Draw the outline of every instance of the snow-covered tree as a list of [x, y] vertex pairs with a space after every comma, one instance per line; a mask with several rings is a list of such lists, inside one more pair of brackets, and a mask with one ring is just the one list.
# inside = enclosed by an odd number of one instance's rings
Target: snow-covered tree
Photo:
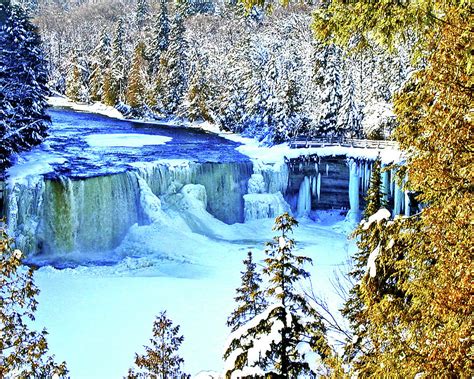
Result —
[[112, 44], [112, 51], [111, 74], [113, 91], [116, 95], [116, 102], [121, 100], [125, 90], [126, 80], [126, 63], [124, 47], [124, 23], [122, 19], [119, 19], [116, 24], [115, 32]]
[[89, 80], [90, 98], [94, 101], [100, 101], [103, 95], [104, 77], [110, 65], [111, 55], [111, 43], [110, 38], [105, 28], [101, 32], [99, 42], [92, 53], [91, 74]]
[[209, 112], [208, 103], [210, 92], [205, 76], [202, 57], [191, 56], [193, 67], [190, 74], [189, 86], [186, 93], [183, 105], [184, 109], [180, 112], [191, 121], [202, 120], [211, 121], [210, 110]]
[[149, 6], [147, 0], [137, 0], [137, 2], [135, 12], [135, 22], [139, 30], [141, 30], [144, 25], [145, 22], [149, 13]]
[[159, 76], [160, 86], [160, 91], [159, 96], [166, 112], [172, 114], [176, 112], [181, 102], [187, 86], [186, 61], [187, 43], [184, 35], [185, 29], [182, 11], [178, 10], [174, 17], [171, 27], [170, 36], [170, 41], [168, 49], [160, 61], [160, 72]]
[[265, 264], [263, 272], [268, 278], [269, 286], [266, 293], [269, 304], [264, 311], [233, 332], [229, 338], [225, 354], [227, 375], [233, 374], [237, 376], [256, 375], [262, 376], [270, 374], [285, 378], [295, 378], [302, 374], [315, 375], [305, 357], [305, 352], [312, 351], [317, 352], [323, 360], [331, 354], [325, 337], [326, 330], [320, 316], [307, 299], [297, 288], [297, 283], [302, 279], [309, 278], [309, 273], [303, 268], [304, 264], [312, 262], [309, 258], [292, 254], [295, 242], [290, 236], [298, 221], [286, 213], [276, 218], [274, 229], [280, 233], [272, 241], [267, 243]]
[[155, 320], [153, 326], [153, 338], [150, 339], [152, 346], [145, 346], [145, 355], [136, 354], [135, 359], [136, 370], [130, 369], [128, 374], [128, 378], [137, 378], [141, 377], [166, 379], [164, 378], [187, 378], [186, 374], [181, 371], [181, 367], [185, 360], [178, 355], [178, 351], [184, 340], [183, 336], [179, 335], [180, 325], [174, 326], [171, 320], [167, 317], [166, 312], [162, 312]]
[[337, 129], [340, 131], [341, 135], [351, 138], [363, 138], [360, 108], [356, 101], [355, 90], [355, 85], [351, 75], [349, 76], [348, 81], [344, 89], [342, 99], [342, 103], [337, 122]]
[[145, 73], [145, 63], [143, 55], [144, 53], [144, 44], [141, 42], [139, 42], [136, 47], [134, 53], [132, 64], [128, 78], [127, 88], [126, 93], [126, 103], [132, 107], [135, 108], [141, 107], [144, 103], [145, 87], [146, 80]]
[[316, 79], [320, 87], [322, 107], [321, 114], [317, 128], [317, 133], [325, 136], [338, 136], [342, 133], [337, 129], [337, 121], [342, 100], [341, 81], [341, 53], [339, 48], [334, 45], [330, 45], [323, 50], [322, 59], [322, 64], [319, 65]]
[[47, 330], [39, 332], [30, 329], [30, 323], [33, 319], [38, 303], [36, 299], [39, 290], [34, 281], [34, 270], [25, 268], [22, 264], [22, 253], [18, 250], [12, 248], [12, 240], [8, 238], [3, 225], [0, 225], [0, 350], [0, 378], [7, 378], [19, 377], [24, 378], [43, 378], [57, 376], [65, 377], [68, 372], [65, 362], [58, 364], [54, 362], [54, 356], [48, 356]]
[[68, 74], [66, 78], [66, 96], [73, 101], [77, 102], [81, 100], [82, 75], [82, 73], [76, 53], [74, 53], [69, 66]]
[[241, 272], [241, 286], [235, 290], [237, 295], [234, 299], [236, 304], [236, 309], [232, 312], [227, 321], [227, 325], [234, 331], [244, 325], [250, 320], [262, 312], [266, 308], [267, 304], [263, 291], [261, 287], [262, 280], [259, 273], [255, 270], [257, 265], [253, 261], [251, 252], [248, 252], [247, 258], [243, 262], [246, 270]]
[[41, 48], [41, 41], [36, 29], [29, 20], [24, 10], [16, 6], [11, 6], [10, 1], [6, 0], [0, 3], [0, 174], [9, 163], [9, 158], [12, 154], [29, 148], [40, 143], [47, 134], [49, 119], [45, 112], [46, 106], [45, 96], [48, 92], [46, 85], [47, 81], [47, 74], [46, 65]]
[[169, 44], [170, 24], [168, 14], [167, 0], [160, 0], [160, 13], [155, 19], [151, 35], [151, 39], [149, 43], [149, 49], [147, 54], [149, 58], [150, 62], [150, 69], [153, 78], [158, 71], [160, 63], [160, 59], [162, 55], [168, 48]]

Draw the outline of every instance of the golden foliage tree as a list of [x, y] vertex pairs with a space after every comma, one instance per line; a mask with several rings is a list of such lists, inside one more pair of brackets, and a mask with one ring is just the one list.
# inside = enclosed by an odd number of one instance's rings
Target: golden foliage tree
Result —
[[31, 330], [28, 325], [28, 320], [34, 320], [34, 315], [38, 303], [36, 299], [39, 291], [34, 282], [33, 275], [33, 269], [27, 269], [21, 265], [22, 255], [20, 251], [12, 248], [12, 242], [0, 224], [0, 378], [19, 377], [24, 378], [28, 377], [43, 378], [55, 376], [65, 376], [68, 372], [65, 362], [58, 364], [54, 362], [54, 356], [47, 356], [48, 346], [46, 338], [47, 334], [46, 330], [39, 332]]
[[473, 195], [474, 171], [472, 155], [473, 147], [473, 68], [474, 12], [470, 2], [460, 1], [373, 2], [367, 1], [348, 2], [339, 0], [315, 12], [314, 31], [318, 37], [328, 42], [347, 44], [351, 41], [357, 41], [357, 48], [364, 48], [370, 40], [392, 49], [400, 40], [415, 36], [417, 42], [413, 57], [418, 69], [394, 100], [398, 124], [396, 137], [406, 157], [404, 170], [408, 175], [406, 189], [419, 193], [418, 199], [425, 205], [420, 213], [408, 218], [399, 218], [393, 221], [384, 220], [367, 228], [366, 234], [378, 237], [372, 239], [376, 275], [365, 274], [360, 283], [367, 324], [366, 334], [370, 348], [356, 357], [354, 368], [362, 375], [385, 375], [395, 372], [402, 376], [471, 377], [474, 372], [472, 342], [474, 338], [473, 311]]

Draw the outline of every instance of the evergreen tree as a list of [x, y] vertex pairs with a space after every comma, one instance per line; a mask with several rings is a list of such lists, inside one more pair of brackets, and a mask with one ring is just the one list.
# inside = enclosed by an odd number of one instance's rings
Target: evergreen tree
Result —
[[31, 330], [28, 324], [33, 319], [38, 303], [36, 299], [39, 291], [34, 282], [34, 269], [23, 270], [21, 261], [22, 255], [20, 251], [12, 249], [12, 241], [8, 237], [2, 225], [0, 225], [0, 323], [0, 378], [19, 377], [51, 377], [55, 375], [63, 377], [68, 373], [65, 362], [58, 364], [54, 362], [54, 356], [48, 356], [48, 346], [46, 338], [47, 334], [46, 330], [39, 332]]
[[137, 0], [137, 2], [135, 12], [135, 21], [137, 26], [140, 31], [144, 25], [145, 22], [149, 12], [149, 7], [147, 1], [148, 0]]
[[110, 106], [114, 106], [118, 100], [118, 93], [117, 88], [114, 84], [112, 72], [112, 68], [108, 68], [105, 73], [103, 80], [103, 90], [101, 99], [103, 103]]
[[78, 102], [81, 100], [82, 73], [79, 64], [78, 59], [76, 54], [74, 54], [71, 61], [68, 74], [66, 80], [66, 96], [73, 101]]
[[162, 312], [155, 320], [153, 326], [153, 338], [150, 339], [151, 347], [145, 346], [145, 355], [140, 355], [136, 354], [135, 361], [138, 371], [137, 373], [133, 369], [129, 369], [128, 378], [148, 377], [163, 379], [168, 378], [186, 378], [187, 376], [181, 372], [181, 366], [184, 362], [184, 359], [180, 357], [177, 353], [185, 337], [179, 335], [180, 325], [174, 326], [171, 320], [166, 317], [166, 312]]
[[111, 84], [112, 92], [116, 94], [116, 101], [120, 101], [124, 93], [126, 85], [126, 77], [125, 72], [126, 68], [126, 64], [124, 48], [124, 29], [123, 20], [120, 18], [116, 25], [116, 27], [112, 47], [111, 77]]
[[142, 42], [139, 42], [136, 47], [134, 53], [131, 69], [128, 78], [128, 82], [126, 94], [126, 100], [127, 104], [134, 108], [141, 107], [144, 103], [145, 81], [146, 83], [145, 73], [143, 53], [144, 53], [144, 46]]
[[190, 121], [202, 120], [211, 121], [211, 119], [207, 103], [209, 96], [209, 88], [203, 75], [203, 72], [200, 64], [198, 63], [196, 68], [191, 76], [187, 93], [186, 115]]
[[89, 80], [90, 96], [92, 101], [99, 101], [102, 99], [105, 74], [110, 65], [111, 53], [111, 44], [110, 39], [105, 28], [102, 29], [98, 45], [95, 48], [92, 53], [91, 74]]
[[8, 0], [0, 2], [0, 141], [0, 177], [4, 168], [8, 165], [11, 154], [27, 149], [40, 143], [47, 134], [49, 119], [46, 113], [47, 75], [46, 65], [41, 48], [41, 41], [36, 29], [29, 20], [25, 12], [17, 6], [12, 6]]
[[181, 101], [187, 87], [186, 64], [186, 59], [187, 43], [184, 36], [185, 30], [182, 12], [178, 10], [173, 20], [171, 27], [169, 47], [160, 62], [160, 88], [160, 99], [163, 104], [165, 111], [170, 114], [176, 113]]
[[227, 322], [227, 326], [231, 328], [233, 332], [245, 324], [250, 320], [262, 312], [266, 308], [267, 304], [263, 293], [260, 287], [262, 280], [259, 273], [256, 270], [256, 265], [252, 259], [252, 253], [248, 251], [247, 259], [243, 260], [246, 270], [241, 273], [241, 286], [236, 291], [237, 295], [234, 299], [237, 307], [228, 318]]
[[335, 45], [331, 45], [324, 49], [324, 54], [322, 55], [323, 63], [319, 66], [316, 80], [322, 94], [321, 101], [322, 105], [321, 116], [318, 125], [318, 133], [327, 136], [338, 136], [342, 133], [337, 127], [337, 122], [342, 99], [340, 71], [341, 70], [340, 55], [340, 50]]
[[167, 0], [160, 0], [160, 12], [155, 21], [153, 30], [151, 38], [150, 46], [148, 54], [150, 60], [150, 64], [151, 76], [155, 77], [159, 69], [161, 56], [167, 50], [169, 45], [170, 31], [170, 24], [168, 15]]
[[[309, 277], [309, 273], [303, 269], [303, 264], [312, 262], [309, 258], [292, 254], [295, 242], [289, 235], [298, 222], [286, 213], [276, 218], [274, 229], [281, 233], [267, 244], [265, 264], [263, 271], [268, 277], [270, 283], [266, 293], [271, 300], [267, 309], [231, 334], [230, 341], [224, 356], [230, 369], [225, 375], [229, 375], [234, 371], [250, 368], [258, 369], [259, 375], [268, 374], [284, 378], [295, 378], [302, 374], [315, 375], [305, 360], [300, 348], [305, 342], [325, 360], [331, 354], [325, 338], [325, 329], [320, 316], [304, 296], [294, 287], [299, 280]], [[272, 338], [265, 337], [271, 334]]]
[[337, 122], [340, 133], [350, 138], [362, 138], [363, 136], [362, 132], [361, 117], [359, 107], [356, 101], [355, 90], [355, 85], [351, 75], [349, 77], [342, 98], [342, 103]]
[[[366, 204], [364, 212], [364, 220], [354, 232], [353, 237], [358, 238], [357, 243], [358, 249], [353, 258], [353, 269], [349, 275], [356, 284], [350, 289], [348, 298], [341, 313], [349, 320], [352, 332], [355, 338], [346, 342], [345, 349], [345, 353], [347, 361], [352, 361], [363, 351], [367, 352], [369, 350], [366, 332], [368, 328], [366, 314], [366, 308], [363, 301], [363, 289], [360, 284], [367, 272], [368, 262], [370, 254], [377, 249], [378, 244], [380, 240], [380, 233], [385, 223], [383, 222], [371, 225], [372, 233], [369, 234], [365, 233], [368, 224], [371, 217], [379, 211], [384, 205], [381, 176], [381, 160], [379, 155], [373, 165], [371, 174], [370, 183], [366, 198]], [[385, 216], [390, 213], [385, 209]]]

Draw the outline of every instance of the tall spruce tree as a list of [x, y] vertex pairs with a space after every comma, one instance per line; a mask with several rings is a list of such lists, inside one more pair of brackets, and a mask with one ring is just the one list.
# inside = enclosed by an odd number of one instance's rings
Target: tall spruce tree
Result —
[[341, 131], [336, 127], [342, 100], [341, 79], [341, 61], [341, 53], [339, 48], [332, 44], [325, 48], [323, 57], [324, 61], [321, 67], [322, 82], [320, 86], [322, 95], [321, 99], [322, 105], [322, 113], [318, 125], [318, 132], [325, 136], [341, 136]]
[[0, 176], [9, 164], [11, 155], [39, 144], [47, 134], [48, 125], [50, 120], [46, 113], [47, 75], [46, 64], [41, 47], [41, 41], [36, 29], [30, 21], [24, 10], [11, 4], [9, 0], [3, 0], [0, 4], [0, 139]]
[[[122, 100], [125, 91], [126, 85], [126, 62], [124, 48], [124, 29], [123, 20], [119, 19], [116, 24], [115, 32], [112, 44], [112, 51], [111, 74], [111, 91], [115, 94], [115, 102]], [[114, 96], [110, 96], [112, 99]]]
[[161, 56], [168, 49], [170, 34], [170, 21], [169, 21], [167, 0], [160, 0], [160, 11], [154, 22], [148, 54], [150, 62], [150, 73], [152, 78], [154, 79], [159, 69]]
[[[369, 187], [366, 198], [366, 204], [364, 212], [364, 220], [353, 233], [353, 237], [357, 239], [357, 245], [358, 249], [352, 258], [353, 268], [349, 275], [355, 284], [349, 291], [349, 296], [344, 305], [342, 313], [350, 322], [351, 330], [354, 336], [351, 340], [346, 341], [345, 350], [346, 359], [351, 362], [357, 358], [362, 352], [367, 353], [370, 349], [366, 334], [367, 328], [366, 308], [363, 301], [363, 289], [360, 283], [367, 274], [369, 257], [372, 252], [376, 251], [380, 237], [381, 227], [385, 226], [385, 222], [374, 223], [370, 224], [372, 233], [368, 234], [366, 233], [371, 217], [379, 211], [384, 205], [384, 194], [382, 190], [381, 169], [381, 160], [379, 155], [374, 162], [372, 168]], [[388, 210], [385, 210], [385, 218], [389, 214]]]
[[142, 29], [145, 23], [149, 13], [149, 6], [147, 0], [137, 0], [137, 2], [135, 12], [135, 22], [139, 31]]
[[340, 134], [350, 138], [362, 138], [363, 136], [362, 130], [360, 108], [356, 101], [355, 90], [355, 85], [351, 75], [350, 75], [345, 86], [342, 98], [342, 104], [339, 112], [339, 116], [337, 122], [337, 128], [340, 132]]
[[82, 73], [79, 63], [78, 58], [76, 53], [74, 51], [69, 67], [68, 74], [66, 78], [66, 96], [73, 101], [77, 102], [81, 100]]
[[187, 43], [184, 35], [185, 31], [183, 11], [178, 9], [175, 15], [171, 26], [169, 47], [164, 56], [160, 61], [160, 69], [159, 80], [160, 84], [159, 91], [159, 96], [165, 111], [169, 114], [176, 113], [181, 102], [187, 86], [187, 81], [186, 68], [187, 64], [186, 59], [187, 47]]
[[100, 101], [102, 98], [104, 90], [104, 78], [107, 70], [110, 66], [111, 56], [111, 43], [110, 38], [105, 28], [101, 32], [98, 45], [93, 49], [92, 55], [91, 74], [89, 80], [90, 96], [92, 101]]
[[132, 64], [128, 78], [127, 88], [126, 93], [126, 103], [134, 108], [139, 108], [144, 104], [145, 86], [146, 81], [145, 72], [144, 50], [144, 46], [143, 42], [139, 42], [136, 47], [134, 53]]
[[309, 273], [303, 269], [303, 264], [312, 262], [309, 258], [292, 254], [295, 242], [289, 235], [298, 222], [287, 213], [276, 218], [274, 229], [280, 233], [272, 241], [267, 243], [265, 266], [262, 272], [268, 276], [269, 286], [266, 292], [269, 299], [269, 304], [265, 310], [231, 334], [228, 346], [224, 356], [227, 361], [228, 375], [237, 370], [253, 371], [259, 375], [272, 375], [284, 378], [295, 378], [302, 374], [315, 375], [301, 352], [301, 346], [306, 343], [324, 359], [331, 354], [325, 335], [326, 330], [317, 311], [313, 308], [303, 294], [297, 290], [296, 285], [300, 280], [309, 277]]
[[0, 352], [0, 378], [26, 377], [43, 378], [57, 376], [65, 377], [68, 372], [65, 362], [58, 364], [54, 362], [54, 356], [48, 356], [47, 334], [46, 330], [39, 332], [30, 329], [30, 323], [33, 319], [38, 303], [36, 298], [39, 292], [34, 282], [34, 269], [24, 270], [22, 266], [22, 255], [20, 251], [12, 248], [12, 240], [8, 237], [2, 224], [0, 224]]
[[233, 332], [245, 324], [250, 320], [262, 312], [266, 308], [267, 304], [264, 293], [260, 287], [262, 282], [260, 275], [256, 270], [256, 265], [253, 261], [251, 252], [248, 252], [247, 259], [243, 260], [246, 270], [241, 273], [241, 286], [236, 289], [237, 296], [234, 298], [237, 308], [232, 312], [227, 321], [227, 325]]
[[364, 49], [370, 40], [393, 50], [398, 41], [416, 36], [412, 59], [422, 62], [394, 99], [394, 110], [398, 123], [395, 135], [406, 157], [405, 168], [408, 174], [405, 189], [420, 193], [417, 200], [426, 204], [421, 212], [409, 217], [397, 218], [392, 222], [383, 220], [366, 227], [364, 238], [374, 240], [371, 264], [374, 276], [360, 284], [366, 323], [365, 333], [372, 349], [358, 355], [354, 368], [359, 376], [386, 376], [395, 372], [405, 377], [420, 375], [428, 377], [472, 377], [474, 370], [471, 356], [474, 321], [472, 317], [473, 301], [472, 291], [473, 195], [472, 124], [473, 81], [472, 48], [474, 16], [470, 2], [439, 2], [423, 0], [407, 6], [402, 2], [388, 2], [383, 4], [359, 1], [354, 2], [334, 1], [325, 9], [320, 9], [315, 13], [314, 30], [321, 39], [346, 45], [357, 35], [355, 48]]
[[171, 320], [167, 317], [166, 312], [162, 312], [155, 320], [153, 326], [153, 338], [150, 339], [151, 347], [145, 346], [145, 355], [136, 354], [135, 363], [137, 367], [137, 371], [130, 369], [128, 373], [128, 378], [137, 378], [141, 377], [165, 379], [166, 378], [187, 378], [188, 376], [181, 371], [181, 367], [185, 360], [178, 355], [179, 349], [184, 340], [183, 336], [179, 335], [180, 325], [174, 326]]

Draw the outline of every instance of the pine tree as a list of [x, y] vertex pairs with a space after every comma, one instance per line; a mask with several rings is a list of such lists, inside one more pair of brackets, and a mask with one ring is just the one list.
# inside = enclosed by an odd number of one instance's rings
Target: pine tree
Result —
[[128, 78], [128, 82], [126, 94], [126, 100], [127, 104], [134, 108], [140, 108], [144, 103], [144, 92], [146, 79], [145, 77], [144, 60], [143, 56], [144, 50], [144, 46], [142, 42], [139, 42], [136, 47], [134, 53], [131, 69]]
[[248, 252], [247, 258], [243, 262], [247, 270], [241, 272], [242, 285], [236, 290], [237, 295], [234, 299], [237, 307], [228, 318], [227, 325], [233, 332], [245, 324], [250, 320], [262, 312], [266, 308], [267, 304], [263, 293], [260, 287], [262, 280], [259, 273], [256, 270], [256, 265], [252, 259], [252, 253]]
[[103, 90], [101, 99], [103, 103], [110, 106], [114, 106], [117, 103], [118, 99], [118, 94], [116, 86], [114, 84], [112, 72], [111, 68], [110, 68], [106, 70], [103, 80]]
[[161, 56], [167, 50], [169, 45], [170, 31], [170, 24], [168, 15], [167, 0], [160, 0], [160, 12], [155, 21], [153, 30], [151, 38], [150, 47], [148, 53], [149, 58], [150, 62], [150, 73], [153, 78], [155, 77], [159, 69]]
[[[361, 352], [368, 349], [367, 344], [367, 337], [366, 333], [367, 327], [366, 309], [363, 301], [363, 290], [360, 283], [367, 273], [368, 260], [371, 253], [376, 250], [380, 239], [381, 226], [386, 224], [382, 222], [372, 225], [372, 233], [368, 234], [365, 232], [371, 216], [378, 212], [384, 205], [381, 176], [381, 160], [379, 155], [373, 164], [371, 175], [370, 184], [366, 198], [366, 204], [364, 212], [364, 221], [354, 232], [353, 237], [358, 238], [357, 243], [358, 249], [353, 258], [354, 269], [349, 273], [355, 284], [349, 291], [349, 296], [342, 310], [342, 314], [349, 320], [352, 332], [357, 337], [347, 341], [345, 348], [346, 359], [350, 361], [354, 360]], [[385, 209], [385, 215], [390, 213]]]
[[135, 12], [135, 21], [137, 26], [140, 31], [144, 25], [149, 12], [149, 7], [147, 1], [148, 0], [137, 0], [137, 2]]
[[168, 378], [186, 378], [187, 376], [181, 372], [181, 366], [184, 362], [184, 359], [180, 357], [177, 353], [185, 338], [179, 334], [180, 325], [174, 326], [171, 320], [166, 317], [166, 312], [162, 312], [155, 320], [153, 326], [153, 337], [150, 341], [152, 345], [151, 347], [145, 346], [145, 355], [136, 354], [135, 363], [139, 371], [135, 372], [133, 369], [129, 369], [128, 378], [149, 377], [154, 377], [163, 379]]
[[170, 114], [176, 113], [181, 101], [187, 87], [186, 64], [186, 59], [187, 43], [184, 36], [185, 30], [182, 12], [178, 10], [174, 18], [171, 26], [170, 39], [170, 43], [168, 49], [161, 60], [160, 65], [160, 91], [159, 95], [165, 111]]
[[46, 65], [41, 48], [41, 41], [36, 29], [29, 20], [25, 11], [16, 6], [12, 6], [9, 1], [1, 1], [0, 6], [0, 111], [0, 177], [3, 170], [9, 163], [9, 158], [13, 153], [28, 149], [40, 143], [47, 134], [49, 119], [46, 113], [47, 75]]
[[[295, 242], [289, 235], [298, 222], [286, 213], [276, 218], [274, 229], [281, 233], [267, 244], [264, 274], [268, 276], [269, 284], [266, 294], [271, 300], [267, 309], [231, 334], [230, 341], [224, 356], [227, 360], [227, 365], [232, 367], [226, 374], [247, 368], [259, 369], [259, 374], [276, 375], [283, 378], [295, 378], [302, 374], [315, 375], [305, 360], [298, 347], [306, 343], [325, 360], [331, 353], [325, 337], [326, 330], [317, 311], [311, 306], [306, 298], [295, 287], [299, 280], [309, 277], [309, 273], [303, 269], [303, 264], [312, 262], [309, 258], [292, 254]], [[265, 336], [277, 334], [279, 338], [269, 338], [267, 344], [263, 343]]]
[[71, 60], [69, 71], [66, 80], [66, 96], [73, 101], [78, 102], [82, 99], [81, 98], [82, 74], [79, 64], [78, 59], [76, 54], [74, 54]]
[[48, 356], [48, 346], [46, 338], [47, 334], [46, 330], [39, 332], [31, 330], [28, 324], [33, 319], [38, 303], [36, 299], [39, 291], [33, 279], [34, 271], [31, 267], [26, 271], [21, 264], [22, 255], [20, 251], [12, 249], [12, 241], [8, 237], [2, 225], [0, 225], [0, 316], [1, 323], [0, 336], [0, 378], [19, 377], [51, 377], [55, 375], [64, 377], [68, 372], [65, 362], [58, 364], [54, 362], [54, 356]]
[[124, 29], [123, 20], [120, 18], [116, 25], [116, 27], [112, 47], [111, 77], [111, 86], [112, 90], [116, 95], [116, 101], [120, 101], [122, 98], [125, 90], [126, 84], [126, 77], [125, 72], [126, 68], [126, 64], [124, 48]]
[[337, 129], [337, 121], [342, 100], [340, 72], [341, 68], [340, 57], [340, 50], [334, 45], [330, 45], [324, 50], [323, 63], [319, 70], [319, 78], [317, 79], [320, 86], [322, 107], [321, 116], [318, 125], [318, 133], [319, 133], [325, 136], [338, 136], [342, 133]]
[[342, 98], [342, 103], [337, 123], [338, 123], [337, 127], [341, 134], [351, 138], [363, 138], [362, 130], [360, 109], [356, 102], [355, 89], [355, 85], [351, 75], [349, 77]]
[[110, 39], [105, 28], [101, 32], [99, 42], [92, 53], [91, 74], [89, 80], [90, 96], [92, 101], [99, 101], [102, 99], [105, 74], [110, 65], [111, 55], [111, 44]]
[[187, 96], [188, 103], [187, 108], [187, 116], [190, 121], [203, 120], [207, 121], [211, 121], [211, 119], [207, 105], [207, 101], [209, 96], [209, 89], [200, 71], [197, 71], [191, 78]]

